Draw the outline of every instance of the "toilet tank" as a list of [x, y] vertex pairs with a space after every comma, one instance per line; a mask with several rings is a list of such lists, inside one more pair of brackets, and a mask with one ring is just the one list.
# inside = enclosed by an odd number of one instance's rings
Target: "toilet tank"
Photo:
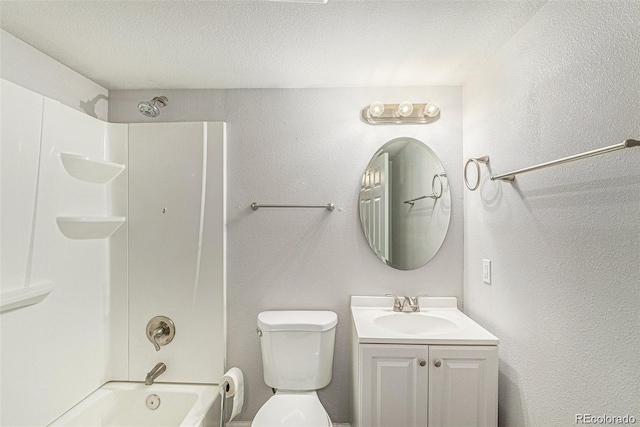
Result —
[[260, 339], [265, 383], [270, 387], [282, 390], [291, 390], [306, 391], [319, 389], [328, 385], [331, 380], [337, 315], [330, 311], [265, 311], [258, 315], [258, 324]]

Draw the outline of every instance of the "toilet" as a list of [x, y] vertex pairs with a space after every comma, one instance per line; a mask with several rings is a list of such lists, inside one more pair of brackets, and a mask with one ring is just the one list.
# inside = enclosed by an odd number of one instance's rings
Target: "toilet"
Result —
[[332, 423], [326, 411], [319, 400], [316, 390], [326, 386], [331, 382], [337, 314], [330, 311], [266, 311], [259, 314], [257, 322], [260, 339], [265, 383], [277, 391], [259, 410], [250, 426], [255, 427], [331, 427]]

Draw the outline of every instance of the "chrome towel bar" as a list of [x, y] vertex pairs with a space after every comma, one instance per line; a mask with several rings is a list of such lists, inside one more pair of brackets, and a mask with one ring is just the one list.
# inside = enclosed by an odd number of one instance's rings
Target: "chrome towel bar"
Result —
[[261, 208], [323, 208], [332, 211], [335, 209], [335, 205], [332, 203], [322, 205], [296, 205], [274, 204], [261, 204], [254, 202], [249, 206], [255, 211]]
[[515, 179], [515, 175], [536, 170], [585, 158], [618, 150], [631, 147], [640, 146], [640, 141], [631, 139], [628, 139], [621, 143], [602, 148], [575, 155], [529, 167], [503, 174], [489, 177], [492, 180], [513, 181]]
[[[515, 180], [515, 175], [545, 168], [597, 155], [611, 152], [626, 148], [636, 147], [640, 147], [640, 140], [628, 139], [621, 143], [594, 150], [548, 162], [537, 165], [490, 177], [491, 180], [498, 180], [512, 182]], [[464, 180], [466, 185], [472, 192], [478, 188], [480, 181], [480, 172], [479, 163], [489, 163], [489, 156], [485, 156], [478, 158], [470, 158], [465, 165], [464, 172]], [[470, 185], [467, 178], [467, 168], [470, 163], [475, 163], [478, 174], [478, 180], [475, 186]]]

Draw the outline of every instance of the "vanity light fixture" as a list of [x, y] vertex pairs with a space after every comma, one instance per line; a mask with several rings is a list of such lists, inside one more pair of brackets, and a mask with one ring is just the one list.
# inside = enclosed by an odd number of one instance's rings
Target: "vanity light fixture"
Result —
[[424, 108], [423, 113], [424, 117], [434, 118], [438, 116], [440, 112], [440, 108], [436, 105], [432, 103], [427, 103]]
[[398, 107], [396, 111], [396, 116], [399, 117], [410, 117], [413, 112], [414, 109], [413, 104], [407, 101], [404, 101], [398, 105]]
[[413, 103], [406, 101], [399, 104], [384, 104], [380, 102], [375, 102], [361, 110], [361, 119], [365, 122], [372, 125], [383, 124], [425, 124], [433, 122], [439, 119], [440, 115], [440, 109], [435, 103]]
[[377, 118], [381, 117], [384, 112], [385, 108], [384, 104], [380, 102], [373, 102], [368, 108], [368, 115], [371, 117]]

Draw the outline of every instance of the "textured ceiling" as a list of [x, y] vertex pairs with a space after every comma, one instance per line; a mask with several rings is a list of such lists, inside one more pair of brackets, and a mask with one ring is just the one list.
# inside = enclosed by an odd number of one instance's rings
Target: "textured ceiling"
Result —
[[545, 1], [386, 1], [329, 0], [327, 4], [257, 1], [1, 1], [0, 26], [5, 30], [108, 89], [183, 88], [280, 88], [431, 85], [460, 85], [483, 64], [538, 11]]

